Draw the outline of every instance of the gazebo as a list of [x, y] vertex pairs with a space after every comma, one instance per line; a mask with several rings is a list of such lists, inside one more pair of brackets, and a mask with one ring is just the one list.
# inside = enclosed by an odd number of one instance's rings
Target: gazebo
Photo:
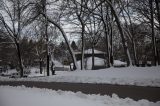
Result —
[[[94, 67], [92, 67], [92, 62], [93, 64], [92, 59], [92, 54], [93, 56], [92, 51], [93, 53], [92, 49], [88, 49], [84, 51], [84, 60], [85, 68], [88, 69], [99, 69], [106, 68], [106, 60], [105, 62], [106, 58], [105, 60], [106, 56], [106, 53], [105, 52], [94, 49]], [[81, 65], [80, 59], [81, 61], [81, 56], [82, 56], [81, 52], [75, 52], [75, 54], [77, 61], [78, 65], [81, 66], [80, 63]]]
[[[106, 53], [105, 52], [94, 49], [94, 57], [96, 57], [104, 59], [106, 58]], [[92, 57], [92, 49], [88, 49], [84, 51], [84, 58], [91, 57]], [[81, 52], [75, 52], [75, 55], [77, 60], [81, 60], [81, 56], [82, 56]]]

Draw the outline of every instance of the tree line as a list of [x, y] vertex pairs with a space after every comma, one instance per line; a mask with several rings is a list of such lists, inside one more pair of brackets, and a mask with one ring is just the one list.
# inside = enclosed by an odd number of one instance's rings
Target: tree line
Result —
[[[90, 48], [92, 49], [92, 65], [94, 65], [94, 50], [95, 48], [106, 52], [107, 67], [113, 66], [114, 59], [121, 59], [127, 62], [128, 66], [134, 65], [138, 66], [140, 60], [147, 61], [151, 61], [154, 66], [160, 64], [160, 45], [159, 47], [160, 39], [160, 0], [0, 0], [0, 39], [1, 55], [5, 55], [5, 52], [10, 51], [9, 54], [11, 56], [2, 56], [2, 58], [16, 58], [13, 60], [17, 60], [17, 65], [19, 68], [21, 73], [21, 77], [23, 76], [23, 72], [24, 64], [32, 64], [34, 57], [38, 58], [38, 61], [42, 61], [45, 59], [47, 71], [47, 75], [50, 76], [49, 69], [50, 65], [53, 61], [52, 59], [55, 51], [53, 50], [58, 50], [55, 45], [60, 36], [63, 37], [67, 55], [66, 57], [69, 56], [71, 60], [68, 62], [73, 62], [74, 66], [74, 69], [84, 69], [84, 53], [85, 49]], [[68, 38], [70, 34], [73, 40], [78, 35], [78, 45], [77, 49], [81, 52], [81, 67], [77, 66], [76, 57], [73, 48]], [[66, 23], [73, 27], [69, 35], [64, 27]], [[24, 58], [26, 53], [29, 58]], [[6, 63], [11, 63], [12, 59]]]

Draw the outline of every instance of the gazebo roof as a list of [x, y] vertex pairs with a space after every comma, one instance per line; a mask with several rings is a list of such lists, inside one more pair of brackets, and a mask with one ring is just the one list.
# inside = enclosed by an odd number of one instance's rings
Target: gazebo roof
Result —
[[[94, 49], [94, 54], [105, 54], [105, 52]], [[92, 49], [88, 49], [83, 52], [86, 54], [92, 54]], [[75, 54], [81, 54], [81, 52], [75, 52]]]

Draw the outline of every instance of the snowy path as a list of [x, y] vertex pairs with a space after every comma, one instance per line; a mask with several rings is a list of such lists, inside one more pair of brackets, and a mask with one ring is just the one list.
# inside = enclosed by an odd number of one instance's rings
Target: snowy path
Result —
[[160, 88], [156, 87], [143, 87], [131, 86], [117, 85], [99, 84], [94, 84], [76, 83], [72, 83], [48, 82], [26, 82], [22, 81], [8, 82], [1, 82], [0, 80], [0, 85], [4, 85], [19, 86], [24, 85], [30, 87], [46, 88], [56, 90], [71, 91], [76, 92], [80, 91], [86, 94], [93, 94], [110, 95], [110, 96], [114, 93], [118, 95], [119, 97], [124, 98], [129, 97], [135, 100], [146, 99], [152, 101], [160, 101]]
[[75, 93], [71, 92], [61, 91], [60, 90], [56, 91], [45, 89], [31, 88], [27, 88], [23, 86], [19, 87], [1, 86], [0, 87], [0, 106], [160, 106], [160, 101], [155, 103], [151, 102], [150, 102], [147, 100], [143, 100], [135, 101], [129, 98], [122, 99], [117, 96], [118, 95], [113, 94], [111, 97], [106, 95], [104, 96], [97, 95], [91, 94], [93, 95], [87, 95], [80, 92]]

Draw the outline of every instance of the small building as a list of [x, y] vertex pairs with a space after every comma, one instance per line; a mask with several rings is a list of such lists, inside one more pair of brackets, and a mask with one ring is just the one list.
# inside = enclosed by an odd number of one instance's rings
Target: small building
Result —
[[[93, 53], [92, 55], [92, 49], [88, 49], [84, 51], [84, 68], [88, 70], [93, 69], [101, 69], [106, 68], [106, 58], [105, 60], [106, 56], [106, 53], [105, 52], [94, 49], [94, 67], [92, 67], [92, 57]], [[75, 52], [76, 60], [77, 58], [77, 63], [80, 68], [81, 65], [81, 56], [82, 56], [81, 52]], [[73, 68], [73, 64], [71, 64], [71, 68]]]
[[[96, 57], [104, 59], [106, 58], [106, 53], [105, 52], [94, 49], [94, 57]], [[92, 49], [88, 49], [84, 51], [84, 58], [91, 57], [92, 57]], [[81, 56], [82, 56], [81, 52], [75, 52], [75, 55], [77, 60], [81, 60]]]
[[[102, 51], [96, 50], [94, 50], [94, 68], [92, 64], [93, 63], [92, 60], [92, 49], [87, 49], [89, 50], [85, 50], [84, 55], [84, 68], [88, 70], [92, 70], [90, 69], [94, 70], [107, 68], [106, 53]], [[127, 63], [125, 62], [123, 62], [119, 60], [114, 60], [113, 62], [113, 66], [116, 67], [126, 67], [127, 65]], [[75, 52], [76, 60], [77, 58], [77, 63], [80, 69], [81, 65], [81, 54], [82, 56], [81, 52]], [[71, 65], [71, 69], [73, 69], [73, 62]]]

